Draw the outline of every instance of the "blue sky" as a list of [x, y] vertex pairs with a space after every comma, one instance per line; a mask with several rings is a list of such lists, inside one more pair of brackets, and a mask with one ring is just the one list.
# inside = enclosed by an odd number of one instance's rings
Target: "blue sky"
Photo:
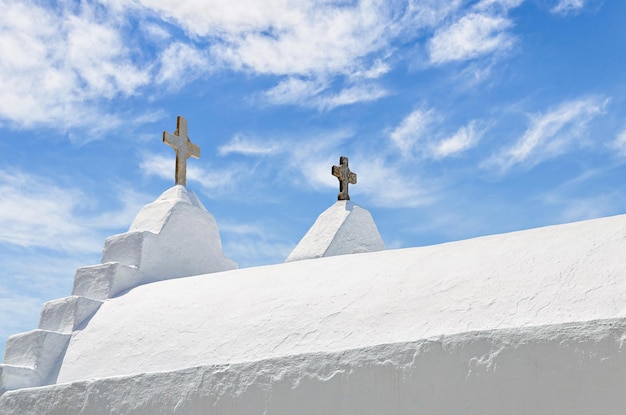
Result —
[[201, 146], [201, 158], [188, 160], [188, 188], [194, 191], [218, 220], [225, 252], [243, 267], [281, 262], [322, 211], [334, 203], [339, 186], [329, 172], [341, 155], [348, 156], [359, 183], [351, 188], [352, 201], [371, 211], [388, 248], [411, 247], [622, 213], [626, 210], [626, 2], [594, 0], [344, 0], [180, 0], [22, 1], [0, 0], [0, 275], [0, 343], [10, 334], [35, 328], [43, 302], [70, 294], [76, 267], [99, 263], [105, 237], [125, 231], [140, 208], [174, 184], [174, 151], [160, 141], [163, 130], [174, 132], [177, 114], [188, 118], [191, 141]]

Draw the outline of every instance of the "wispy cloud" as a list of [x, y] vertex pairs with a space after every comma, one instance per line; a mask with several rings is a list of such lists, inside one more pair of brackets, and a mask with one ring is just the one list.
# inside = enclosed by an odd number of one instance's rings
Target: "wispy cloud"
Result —
[[548, 190], [540, 200], [548, 207], [557, 207], [560, 211], [557, 218], [561, 222], [568, 222], [582, 220], [623, 213], [623, 208], [626, 204], [626, 193], [619, 191], [609, 191], [598, 183], [606, 183], [614, 172], [612, 166], [602, 166], [591, 169], [587, 169], [577, 176]]
[[328, 88], [328, 84], [324, 81], [317, 79], [304, 79], [296, 77], [289, 77], [279, 82], [277, 85], [264, 92], [264, 97], [268, 102], [279, 105], [290, 104], [303, 105], [310, 105], [311, 100]]
[[[358, 175], [358, 194], [365, 195], [374, 206], [391, 208], [414, 207], [431, 204], [434, 200], [433, 190], [419, 176], [415, 168], [411, 169], [406, 169], [404, 164], [393, 162], [387, 158], [370, 154], [358, 156], [358, 163], [354, 163], [354, 168]], [[337, 185], [335, 180], [333, 185]]]
[[436, 116], [434, 110], [430, 109], [417, 109], [412, 112], [403, 119], [398, 126], [391, 131], [389, 135], [394, 145], [404, 153], [409, 154], [418, 142], [425, 140], [427, 135], [430, 131], [430, 127]]
[[[213, 197], [217, 197], [222, 192], [226, 192], [234, 186], [234, 182], [233, 178], [237, 173], [234, 167], [222, 170], [210, 170], [205, 167], [201, 167], [190, 163], [187, 166], [187, 180], [195, 182], [204, 188], [204, 190], [218, 191], [218, 193], [213, 193]], [[154, 176], [174, 182], [174, 176], [172, 173], [172, 162], [171, 158], [154, 154], [146, 154], [140, 164], [139, 167], [145, 176]]]
[[618, 134], [614, 141], [610, 144], [610, 147], [615, 150], [621, 156], [626, 156], [626, 129], [624, 130]]
[[432, 157], [436, 159], [441, 159], [459, 154], [471, 148], [477, 144], [483, 132], [478, 130], [476, 122], [472, 122], [468, 125], [462, 127], [451, 136], [444, 139], [436, 143], [432, 148]]
[[585, 136], [589, 123], [599, 115], [604, 113], [608, 100], [602, 97], [587, 97], [564, 102], [544, 113], [531, 115], [529, 125], [520, 139], [513, 145], [501, 151], [486, 162], [485, 166], [495, 166], [504, 172], [516, 165], [522, 165], [533, 166], [545, 160], [563, 153]]
[[[4, 88], [0, 94], [0, 118], [22, 129], [43, 125], [69, 130], [90, 128], [92, 136], [114, 128], [133, 116], [117, 112], [112, 99], [146, 94], [148, 85], [157, 84], [166, 92], [175, 91], [203, 76], [221, 70], [232, 70], [277, 77], [277, 83], [263, 94], [268, 103], [307, 106], [324, 111], [347, 105], [378, 100], [391, 94], [378, 80], [392, 70], [396, 41], [423, 37], [422, 31], [435, 29], [463, 7], [463, 2], [417, 2], [372, 0], [352, 2], [270, 0], [262, 2], [248, 0], [234, 3], [226, 0], [195, 1], [101, 0], [97, 6], [85, 2], [76, 8], [63, 2], [59, 8], [0, 0], [3, 11], [0, 24], [0, 83], [14, 88]], [[511, 39], [505, 32], [512, 22], [490, 11], [495, 3], [509, 9], [514, 0], [482, 1], [482, 5], [449, 26], [439, 28], [429, 43], [430, 61], [437, 64], [453, 60], [463, 60], [507, 48]], [[186, 34], [166, 29], [172, 24], [182, 28]]]
[[485, 11], [507, 11], [510, 9], [520, 6], [525, 0], [482, 0], [474, 6], [474, 10]]
[[[329, 166], [336, 161], [337, 149], [344, 141], [352, 136], [352, 132], [348, 130], [339, 130], [323, 133], [311, 134], [299, 137], [297, 141], [292, 138], [266, 138], [238, 133], [228, 142], [219, 147], [218, 154], [222, 157], [212, 167], [205, 163], [189, 163], [187, 167], [187, 181], [199, 184], [207, 197], [212, 198], [222, 197], [239, 198], [244, 194], [248, 200], [262, 194], [265, 201], [272, 197], [266, 193], [268, 187], [299, 185], [304, 188], [317, 189], [321, 187], [329, 187], [334, 185]], [[171, 158], [155, 154], [145, 154], [139, 168], [143, 174], [173, 181]], [[243, 156], [235, 159], [227, 157], [235, 154]]]
[[375, 84], [366, 84], [362, 85], [353, 86], [343, 89], [336, 93], [333, 93], [318, 97], [318, 98], [312, 101], [312, 104], [320, 109], [329, 110], [340, 106], [349, 105], [361, 102], [365, 102], [374, 101], [389, 95], [389, 92], [385, 89]]
[[[264, 140], [259, 137], [243, 139], [238, 135], [222, 147], [229, 152], [239, 150], [240, 154], [264, 161], [256, 168], [260, 170], [269, 170], [269, 174], [281, 183], [296, 184], [311, 190], [336, 189], [337, 181], [330, 173], [332, 165], [337, 164], [342, 144], [353, 136], [351, 131], [339, 130], [302, 137], [296, 143], [292, 140]], [[433, 199], [433, 191], [418, 176], [415, 167], [397, 160], [397, 155], [381, 153], [357, 152], [351, 160], [351, 168], [357, 172], [359, 185], [356, 192], [375, 206], [394, 207], [412, 207], [431, 203]], [[268, 152], [260, 152], [255, 149], [261, 149], [264, 145], [275, 150]], [[280, 163], [275, 162], [280, 159]]]
[[[461, 6], [461, 2], [419, 2], [371, 0], [355, 2], [331, 2], [323, 0], [300, 2], [281, 0], [232, 2], [224, 0], [188, 1], [183, 4], [172, 1], [129, 0], [103, 2], [113, 9], [133, 8], [135, 13], [156, 15], [183, 28], [189, 37], [204, 45], [213, 67], [223, 68], [255, 74], [279, 76], [278, 83], [264, 94], [269, 103], [284, 105], [301, 105], [326, 110], [345, 105], [376, 100], [389, 94], [384, 88], [371, 82], [391, 71], [389, 58], [394, 54], [393, 42], [400, 38], [421, 36], [419, 30], [437, 25]], [[175, 66], [163, 59], [163, 72], [169, 73]], [[196, 64], [206, 57], [198, 53], [189, 54]], [[162, 30], [156, 30], [152, 25], [148, 32], [164, 35]], [[334, 91], [327, 91], [331, 79]]]
[[478, 13], [471, 13], [464, 16], [458, 21], [447, 27], [438, 30], [428, 44], [428, 48], [431, 64], [441, 64], [453, 61], [464, 61], [511, 48], [514, 43], [514, 37], [506, 32], [512, 25], [511, 20], [501, 16]]
[[[9, 336], [16, 333], [19, 330], [23, 330], [25, 323], [31, 323], [32, 329], [37, 321], [42, 304], [42, 300], [38, 297], [22, 294], [18, 292], [8, 291], [4, 292], [0, 291], [0, 345], [4, 344], [4, 340]], [[9, 282], [7, 280], [7, 287]]]
[[[258, 169], [274, 169], [281, 167], [273, 174], [278, 177], [285, 177], [290, 183], [305, 183], [312, 188], [326, 187], [332, 185], [333, 179], [328, 173], [330, 164], [335, 162], [337, 148], [346, 140], [354, 134], [350, 131], [344, 129], [322, 133], [312, 133], [302, 136], [297, 140], [275, 138], [271, 139], [237, 134], [230, 141], [219, 148], [218, 153], [222, 156], [236, 153], [251, 157], [265, 157], [268, 164], [261, 165]], [[283, 161], [278, 164], [272, 162], [273, 158], [280, 156]]]
[[160, 59], [160, 69], [154, 80], [159, 84], [166, 84], [172, 89], [178, 89], [202, 75], [210, 72], [209, 58], [206, 53], [191, 45], [179, 42], [174, 42], [161, 52]]
[[121, 192], [121, 209], [109, 212], [90, 213], [85, 201], [89, 199], [88, 195], [76, 188], [61, 187], [46, 178], [13, 171], [9, 172], [0, 170], [0, 192], [8, 197], [0, 199], [0, 243], [23, 247], [42, 247], [57, 251], [78, 252], [99, 252], [102, 248], [103, 232], [128, 225], [134, 214], [145, 200], [145, 196], [129, 191]]
[[586, 197], [572, 198], [562, 201], [563, 209], [560, 216], [561, 222], [571, 222], [592, 219], [621, 213], [617, 206], [623, 205], [624, 197], [615, 192]]
[[[219, 197], [225, 193], [230, 191], [235, 187], [238, 182], [246, 179], [250, 173], [236, 165], [231, 165], [227, 168], [219, 169], [209, 169], [206, 163], [199, 167], [196, 163], [189, 163], [187, 167], [187, 180], [197, 183], [206, 191], [211, 191], [206, 193], [211, 198]], [[171, 158], [162, 155], [152, 154], [145, 154], [140, 164], [140, 169], [145, 176], [154, 176], [174, 182], [174, 177]]]
[[394, 147], [400, 150], [403, 156], [410, 156], [419, 155], [423, 158], [433, 159], [437, 160], [460, 154], [476, 145], [485, 131], [478, 128], [479, 122], [475, 120], [460, 128], [454, 133], [446, 135], [445, 116], [431, 108], [424, 108], [412, 111], [393, 129], [388, 133]]
[[[335, 179], [330, 174], [330, 166], [337, 161], [337, 149], [347, 140], [353, 136], [353, 132], [349, 130], [337, 130], [324, 133], [313, 134], [307, 137], [302, 137], [299, 142], [291, 141], [283, 145], [289, 155], [287, 158], [288, 162], [280, 175], [288, 179], [293, 183], [305, 183], [312, 189], [326, 188], [334, 186]], [[293, 171], [299, 172], [294, 176]]]
[[380, 59], [376, 59], [369, 68], [365, 68], [357, 70], [350, 74], [352, 79], [376, 79], [389, 72], [391, 68], [389, 64], [384, 62]]
[[559, 0], [557, 4], [550, 11], [555, 14], [563, 14], [561, 15], [567, 14], [574, 13], [582, 9], [585, 5], [585, 0]]
[[1, 5], [3, 12], [0, 16], [0, 83], [8, 87], [0, 89], [0, 117], [11, 121], [13, 125], [24, 128], [39, 125], [51, 125], [58, 128], [77, 126], [82, 127], [88, 126], [99, 117], [95, 115], [85, 117], [79, 115], [102, 114], [95, 101], [133, 94], [150, 80], [149, 72], [133, 63], [131, 53], [122, 37], [113, 24], [103, 19], [99, 12], [86, 5], [76, 14], [64, 8], [50, 9], [31, 4], [3, 1]]
[[220, 39], [211, 46], [212, 53], [220, 60], [231, 67], [251, 70], [256, 73], [283, 75], [307, 75], [345, 72], [353, 70], [356, 61], [372, 52], [384, 47], [389, 35], [390, 23], [394, 17], [395, 5], [379, 1], [368, 1], [351, 4], [321, 1], [315, 2], [297, 2], [274, 0], [261, 3], [255, 1], [233, 2], [222, 0], [213, 0], [208, 2], [190, 1], [183, 5], [172, 1], [153, 2], [140, 0], [141, 5], [174, 20], [191, 35], [209, 39]]
[[218, 154], [221, 156], [226, 156], [232, 154], [253, 155], [257, 156], [275, 154], [282, 151], [279, 143], [269, 140], [264, 140], [262, 141], [251, 139], [240, 134], [236, 134], [229, 142], [223, 145], [218, 148]]
[[306, 80], [298, 78], [289, 77], [268, 90], [264, 92], [264, 98], [269, 102], [273, 104], [282, 105], [286, 104], [317, 108], [321, 110], [330, 110], [342, 106], [363, 102], [374, 101], [389, 95], [388, 91], [375, 83], [367, 82], [347, 86], [337, 92], [331, 89], [329, 83], [318, 79], [312, 80]]
[[[234, 223], [226, 221], [220, 221], [220, 227], [225, 253], [239, 262], [240, 267], [246, 267], [261, 264], [283, 262], [291, 250], [294, 246], [292, 242], [287, 239], [284, 234], [278, 231], [276, 224], [261, 223], [257, 222], [253, 223]], [[240, 263], [240, 258], [245, 260]]]

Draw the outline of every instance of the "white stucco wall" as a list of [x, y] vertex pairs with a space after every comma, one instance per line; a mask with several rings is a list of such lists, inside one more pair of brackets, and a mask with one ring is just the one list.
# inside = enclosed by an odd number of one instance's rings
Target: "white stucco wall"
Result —
[[626, 319], [614, 319], [583, 323], [466, 333], [411, 342], [377, 346], [341, 352], [305, 354], [231, 365], [211, 365], [170, 372], [119, 377], [8, 392], [0, 398], [2, 414], [146, 414], [302, 415], [353, 414], [366, 415], [397, 414], [446, 415], [623, 415], [626, 407]]
[[626, 247], [626, 215], [486, 237], [434, 246], [329, 257], [162, 281], [137, 287], [122, 296], [106, 300], [85, 328], [71, 337], [59, 374], [58, 382], [171, 370], [211, 364], [236, 363], [307, 353], [338, 351], [467, 332], [626, 317], [626, 261], [622, 260]]

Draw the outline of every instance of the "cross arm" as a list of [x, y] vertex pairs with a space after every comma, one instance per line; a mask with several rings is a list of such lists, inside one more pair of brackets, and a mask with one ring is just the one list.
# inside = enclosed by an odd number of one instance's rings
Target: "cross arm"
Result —
[[193, 143], [189, 143], [189, 149], [188, 147], [189, 155], [189, 156], [199, 159], [200, 157], [200, 147], [197, 145]]
[[348, 180], [350, 184], [356, 184], [357, 182], [357, 174], [355, 173], [350, 172], [349, 175]]
[[176, 150], [180, 146], [181, 142], [180, 141], [180, 137], [177, 135], [172, 134], [164, 130], [163, 135], [163, 142], [165, 143]]

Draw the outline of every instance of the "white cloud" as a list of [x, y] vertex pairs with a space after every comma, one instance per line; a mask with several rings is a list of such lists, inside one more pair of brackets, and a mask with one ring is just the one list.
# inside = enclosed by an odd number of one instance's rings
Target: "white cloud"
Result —
[[144, 157], [140, 164], [140, 168], [143, 174], [147, 176], [155, 176], [164, 179], [174, 179], [174, 172], [173, 174], [171, 159], [167, 157], [159, 155], [149, 154]]
[[444, 124], [445, 118], [433, 109], [426, 109], [422, 108], [412, 112], [403, 119], [398, 126], [389, 133], [393, 145], [400, 150], [403, 156], [420, 155], [425, 158], [438, 160], [459, 154], [475, 146], [479, 141], [484, 132], [478, 129], [479, 122], [475, 120], [466, 125], [461, 127], [451, 135], [446, 136], [444, 131], [448, 128]]
[[280, 105], [287, 104], [300, 104], [305, 105], [310, 103], [311, 99], [325, 90], [329, 86], [321, 80], [307, 80], [294, 77], [289, 77], [279, 82], [275, 87], [268, 90], [264, 93], [265, 99], [271, 103]]
[[331, 91], [328, 84], [324, 81], [318, 80], [305, 80], [293, 77], [289, 77], [264, 93], [265, 99], [271, 103], [276, 104], [287, 104], [305, 106], [317, 108], [321, 110], [329, 110], [341, 106], [349, 105], [361, 102], [375, 101], [390, 94], [383, 88], [373, 83], [362, 83], [355, 85], [349, 86], [336, 92]]
[[578, 11], [583, 8], [585, 4], [585, 0], [559, 0], [557, 4], [550, 11], [555, 14], [566, 14]]
[[365, 102], [374, 101], [389, 95], [389, 92], [380, 86], [373, 84], [367, 84], [363, 85], [353, 86], [341, 90], [337, 93], [329, 94], [316, 98], [311, 103], [321, 109], [326, 110], [332, 109], [336, 107], [353, 104], [361, 102]]
[[[2, 344], [8, 336], [24, 330], [25, 324], [30, 323], [36, 323], [34, 316], [38, 316], [41, 309], [42, 299], [16, 292], [8, 291], [10, 292], [0, 292], [0, 320], [2, 323], [0, 326], [0, 344]], [[6, 281], [7, 286], [13, 282]], [[29, 329], [33, 329], [32, 325]], [[0, 281], [1, 284], [5, 281]]]
[[294, 247], [289, 241], [273, 238], [264, 237], [262, 238], [246, 235], [233, 238], [225, 236], [223, 246], [224, 251], [226, 255], [232, 258], [243, 258], [245, 261], [238, 260], [238, 264], [241, 268], [260, 265], [282, 263]]
[[[348, 130], [337, 130], [328, 132], [301, 136], [296, 139], [292, 137], [285, 139], [267, 139], [256, 137], [246, 137], [240, 134], [234, 136], [231, 141], [221, 146], [218, 151], [219, 155], [238, 154], [250, 157], [263, 157], [266, 163], [254, 167], [257, 171], [252, 173], [253, 167], [240, 167], [241, 172], [233, 176], [232, 180], [240, 183], [253, 174], [259, 175], [271, 171], [269, 181], [285, 180], [293, 184], [305, 184], [311, 188], [315, 189], [334, 186], [336, 180], [329, 174], [331, 165], [338, 161], [338, 150], [342, 143], [354, 134]], [[171, 161], [165, 161], [164, 169], [171, 170]], [[273, 163], [275, 157], [280, 157], [281, 163]]]
[[[219, 196], [233, 189], [240, 180], [244, 180], [248, 176], [242, 168], [232, 165], [227, 168], [211, 170], [205, 167], [198, 166], [197, 163], [188, 163], [187, 168], [187, 180], [198, 183], [206, 192], [207, 196], [214, 198]], [[140, 168], [145, 176], [155, 176], [167, 180], [171, 180], [172, 186], [174, 183], [174, 171], [171, 158], [165, 156], [153, 154], [146, 154], [140, 164]]]
[[218, 148], [218, 154], [221, 156], [226, 156], [232, 154], [255, 155], [266, 155], [275, 154], [281, 151], [278, 143], [265, 140], [262, 142], [247, 138], [240, 134], [236, 134], [231, 140], [231, 141], [223, 145]]
[[138, 192], [125, 186], [118, 185], [115, 189], [117, 199], [121, 205], [120, 209], [109, 211], [104, 211], [99, 213], [91, 214], [85, 219], [80, 219], [81, 224], [87, 222], [89, 227], [101, 229], [127, 228], [144, 205], [152, 201], [153, 197], [150, 195]]
[[171, 39], [171, 34], [164, 28], [156, 24], [151, 23], [147, 23], [142, 26], [143, 30], [147, 35], [153, 42], [162, 42]]
[[363, 78], [364, 79], [377, 79], [391, 70], [391, 67], [386, 63], [379, 59], [374, 61], [371, 67], [356, 71], [351, 74], [351, 77], [355, 79]]
[[97, 105], [89, 106], [91, 101], [134, 94], [138, 89], [149, 82], [149, 72], [133, 64], [130, 51], [124, 40], [113, 24], [103, 21], [100, 15], [86, 6], [80, 8], [80, 14], [74, 14], [64, 9], [53, 10], [29, 4], [0, 0], [0, 6], [3, 11], [0, 15], [0, 84], [5, 85], [0, 91], [0, 117], [9, 120], [18, 127], [28, 127], [44, 124], [62, 128], [70, 126], [86, 126], [88, 122], [79, 113], [101, 113]]
[[[218, 153], [223, 156], [237, 154], [247, 157], [239, 161], [239, 165], [229, 164], [214, 172], [196, 168], [203, 173], [189, 176], [189, 181], [201, 178], [217, 188], [207, 196], [212, 197], [226, 195], [226, 190], [237, 189], [254, 199], [254, 192], [262, 191], [263, 199], [267, 202], [269, 195], [260, 188], [270, 186], [273, 193], [280, 192], [280, 188], [297, 186], [301, 189], [315, 190], [332, 189], [333, 193], [337, 191], [337, 179], [331, 175], [331, 166], [338, 163], [346, 141], [354, 136], [350, 130], [337, 130], [301, 136], [297, 138], [263, 138], [238, 134], [218, 149]], [[359, 153], [350, 158], [350, 168], [357, 173], [359, 184], [354, 194], [367, 199], [375, 206], [392, 207], [413, 207], [431, 203], [433, 199], [432, 192], [419, 178], [414, 164], [408, 165], [385, 154]], [[254, 248], [254, 241], [260, 238], [258, 227], [227, 224], [223, 231], [232, 234], [247, 234], [239, 241], [224, 241], [226, 247], [235, 251], [249, 249], [253, 259], [260, 252]], [[145, 158], [141, 165], [144, 174], [152, 175], [173, 181], [173, 171], [170, 159], [153, 155]], [[273, 240], [266, 241], [268, 249], [283, 242]], [[471, 124], [467, 127], [468, 135], [477, 134]], [[238, 193], [230, 192], [228, 197], [236, 197]]]
[[[215, 67], [286, 77], [264, 94], [270, 103], [308, 106], [323, 109], [378, 99], [388, 94], [382, 87], [371, 84], [371, 80], [379, 78], [391, 70], [388, 61], [394, 52], [393, 42], [399, 38], [421, 36], [420, 30], [433, 27], [462, 6], [463, 2], [387, 0], [338, 1], [318, 0], [309, 1], [287, 0], [243, 0], [235, 2], [227, 0], [185, 1], [167, 0], [100, 0], [116, 11], [131, 7], [135, 13], [155, 14], [164, 20], [178, 25], [198, 44], [205, 44], [212, 63]], [[342, 91], [323, 95], [331, 79]]]
[[[403, 169], [401, 163], [390, 162], [386, 158], [379, 156], [362, 154], [355, 158], [352, 169], [358, 174], [358, 187], [351, 192], [354, 196], [366, 195], [374, 206], [395, 208], [406, 207], [416, 207], [432, 203], [433, 197], [431, 193], [417, 177], [414, 169]], [[337, 181], [333, 180], [335, 187]]]
[[239, 259], [244, 257], [245, 261], [239, 263], [239, 267], [246, 267], [256, 265], [278, 263], [283, 262], [293, 247], [293, 245], [287, 238], [284, 232], [279, 231], [280, 225], [273, 223], [233, 223], [226, 221], [220, 221], [220, 228], [224, 247], [224, 251], [229, 257]]
[[569, 222], [585, 220], [622, 213], [617, 207], [621, 204], [620, 198], [613, 193], [603, 195], [593, 196], [586, 198], [575, 198], [563, 201], [563, 210], [561, 214], [561, 222]]
[[394, 129], [389, 132], [389, 136], [394, 146], [399, 149], [403, 157], [410, 156], [418, 156], [423, 159], [431, 159], [438, 160], [458, 155], [478, 144], [485, 130], [478, 127], [482, 122], [478, 120], [472, 120], [466, 125], [459, 127], [454, 133], [449, 133], [449, 125], [446, 121], [445, 115], [432, 109], [423, 108], [414, 111], [405, 117]]
[[[21, 128], [46, 125], [62, 129], [89, 128], [96, 134], [121, 124], [129, 116], [115, 112], [111, 99], [144, 93], [146, 86], [154, 83], [165, 85], [167, 91], [175, 90], [207, 73], [221, 69], [236, 70], [285, 77], [265, 93], [265, 98], [272, 104], [304, 105], [322, 110], [380, 99], [390, 93], [374, 81], [391, 71], [390, 62], [396, 40], [423, 36], [423, 29], [431, 30], [464, 5], [462, 1], [363, 0], [356, 2], [319, 0], [307, 2], [295, 0], [240, 1], [220, 0], [99, 0], [97, 5], [84, 2], [75, 7], [65, 3], [55, 8], [6, 0], [0, 0], [0, 83], [14, 86], [0, 91], [0, 117]], [[473, 13], [434, 37], [431, 58], [436, 62], [483, 53], [502, 47], [505, 37], [499, 32], [509, 20]], [[451, 41], [459, 27], [467, 32], [469, 26], [475, 46], [461, 48], [461, 53], [443, 52], [444, 44], [436, 39]], [[187, 38], [165, 29], [165, 23], [177, 25], [186, 31]], [[129, 20], [138, 19], [139, 31], [130, 33]], [[514, 0], [489, 1], [510, 5]], [[161, 22], [154, 22], [154, 16], [161, 18]], [[133, 38], [139, 33], [142, 39]]]
[[451, 136], [440, 141], [435, 144], [432, 149], [432, 157], [436, 159], [440, 159], [459, 154], [475, 146], [480, 139], [482, 132], [478, 131], [477, 132], [476, 123], [472, 121], [469, 125], [461, 127], [458, 131]]
[[492, 10], [498, 7], [503, 9], [506, 11], [513, 8], [520, 6], [525, 0], [483, 0], [473, 7], [475, 8], [473, 9], [482, 11], [487, 10]]
[[23, 247], [42, 247], [65, 252], [99, 252], [102, 248], [102, 231], [127, 226], [145, 197], [127, 189], [120, 192], [122, 208], [118, 211], [95, 214], [87, 212], [89, 197], [76, 188], [61, 187], [45, 178], [18, 172], [9, 172], [0, 170], [0, 194], [7, 196], [0, 199], [0, 244], [8, 244]]
[[433, 110], [423, 109], [418, 109], [406, 116], [396, 128], [390, 132], [390, 137], [395, 146], [408, 155], [419, 141], [425, 140], [430, 129], [429, 129], [435, 118], [435, 114]]
[[406, 8], [399, 24], [403, 27], [403, 31], [412, 34], [416, 33], [425, 28], [430, 29], [437, 26], [449, 16], [451, 16], [467, 3], [465, 0], [451, 0], [447, 1], [435, 0], [410, 0], [405, 3]]
[[563, 153], [573, 144], [585, 134], [588, 125], [594, 118], [603, 113], [608, 100], [597, 97], [588, 97], [562, 103], [542, 114], [532, 115], [530, 124], [520, 139], [512, 146], [502, 151], [486, 162], [486, 166], [494, 165], [505, 171], [516, 165], [524, 163], [532, 166], [544, 160]]
[[191, 35], [220, 41], [212, 42], [211, 49], [216, 57], [230, 67], [248, 69], [256, 73], [287, 75], [307, 75], [329, 73], [351, 72], [359, 59], [384, 47], [390, 35], [394, 5], [387, 2], [370, 0], [353, 3], [320, 1], [304, 2], [293, 0], [270, 0], [262, 2], [251, 0], [234, 2], [226, 0], [192, 1], [183, 2], [171, 0], [140, 0], [126, 4], [144, 7], [155, 11], [165, 18], [173, 19]]
[[[339, 158], [338, 154], [338, 150], [342, 143], [354, 134], [348, 130], [339, 130], [326, 133], [307, 136], [297, 141], [289, 141], [283, 143], [283, 147], [289, 155], [286, 159], [288, 161], [280, 175], [287, 177], [290, 181], [295, 183], [304, 182], [314, 189], [332, 187], [336, 185], [336, 180], [330, 173], [332, 165], [337, 163]], [[292, 173], [295, 171], [299, 172], [297, 176]]]
[[11, 175], [5, 172], [0, 171], [0, 191], [4, 196], [0, 202], [0, 242], [26, 247], [33, 246], [45, 246], [49, 248], [62, 250], [79, 249], [95, 250], [100, 248], [93, 245], [94, 241], [85, 240], [82, 235], [80, 223], [73, 219], [74, 212], [81, 207], [79, 203], [83, 198], [81, 193], [76, 190], [65, 189], [48, 184], [46, 180], [40, 181], [36, 178], [23, 174]]
[[[319, 134], [310, 134], [305, 136], [284, 138], [268, 139], [237, 134], [230, 141], [219, 148], [218, 153], [223, 156], [237, 154], [245, 157], [217, 159], [219, 163], [211, 166], [194, 161], [187, 165], [187, 181], [199, 184], [203, 194], [212, 199], [221, 198], [237, 199], [242, 198], [248, 203], [256, 198], [261, 198], [265, 204], [273, 198], [277, 187], [295, 185], [301, 188], [317, 189], [335, 186], [337, 180], [330, 175], [330, 166], [337, 162], [339, 145], [353, 134], [347, 129]], [[174, 172], [171, 158], [154, 154], [145, 154], [140, 165], [143, 175], [159, 177], [173, 184]]]
[[514, 44], [514, 38], [504, 31], [512, 26], [512, 22], [507, 18], [501, 16], [478, 13], [469, 13], [448, 27], [438, 30], [428, 44], [428, 48], [431, 64], [441, 64], [453, 61], [461, 61], [475, 58], [484, 55], [508, 49]]
[[617, 153], [621, 156], [626, 156], [626, 128], [625, 130], [618, 134], [618, 135], [615, 139], [611, 144], [610, 147], [617, 151]]
[[161, 52], [160, 61], [160, 71], [156, 76], [155, 81], [159, 84], [168, 83], [173, 90], [178, 89], [195, 79], [204, 73], [208, 73], [210, 69], [209, 59], [205, 52], [199, 50], [193, 46], [178, 42], [173, 42], [165, 50]]

